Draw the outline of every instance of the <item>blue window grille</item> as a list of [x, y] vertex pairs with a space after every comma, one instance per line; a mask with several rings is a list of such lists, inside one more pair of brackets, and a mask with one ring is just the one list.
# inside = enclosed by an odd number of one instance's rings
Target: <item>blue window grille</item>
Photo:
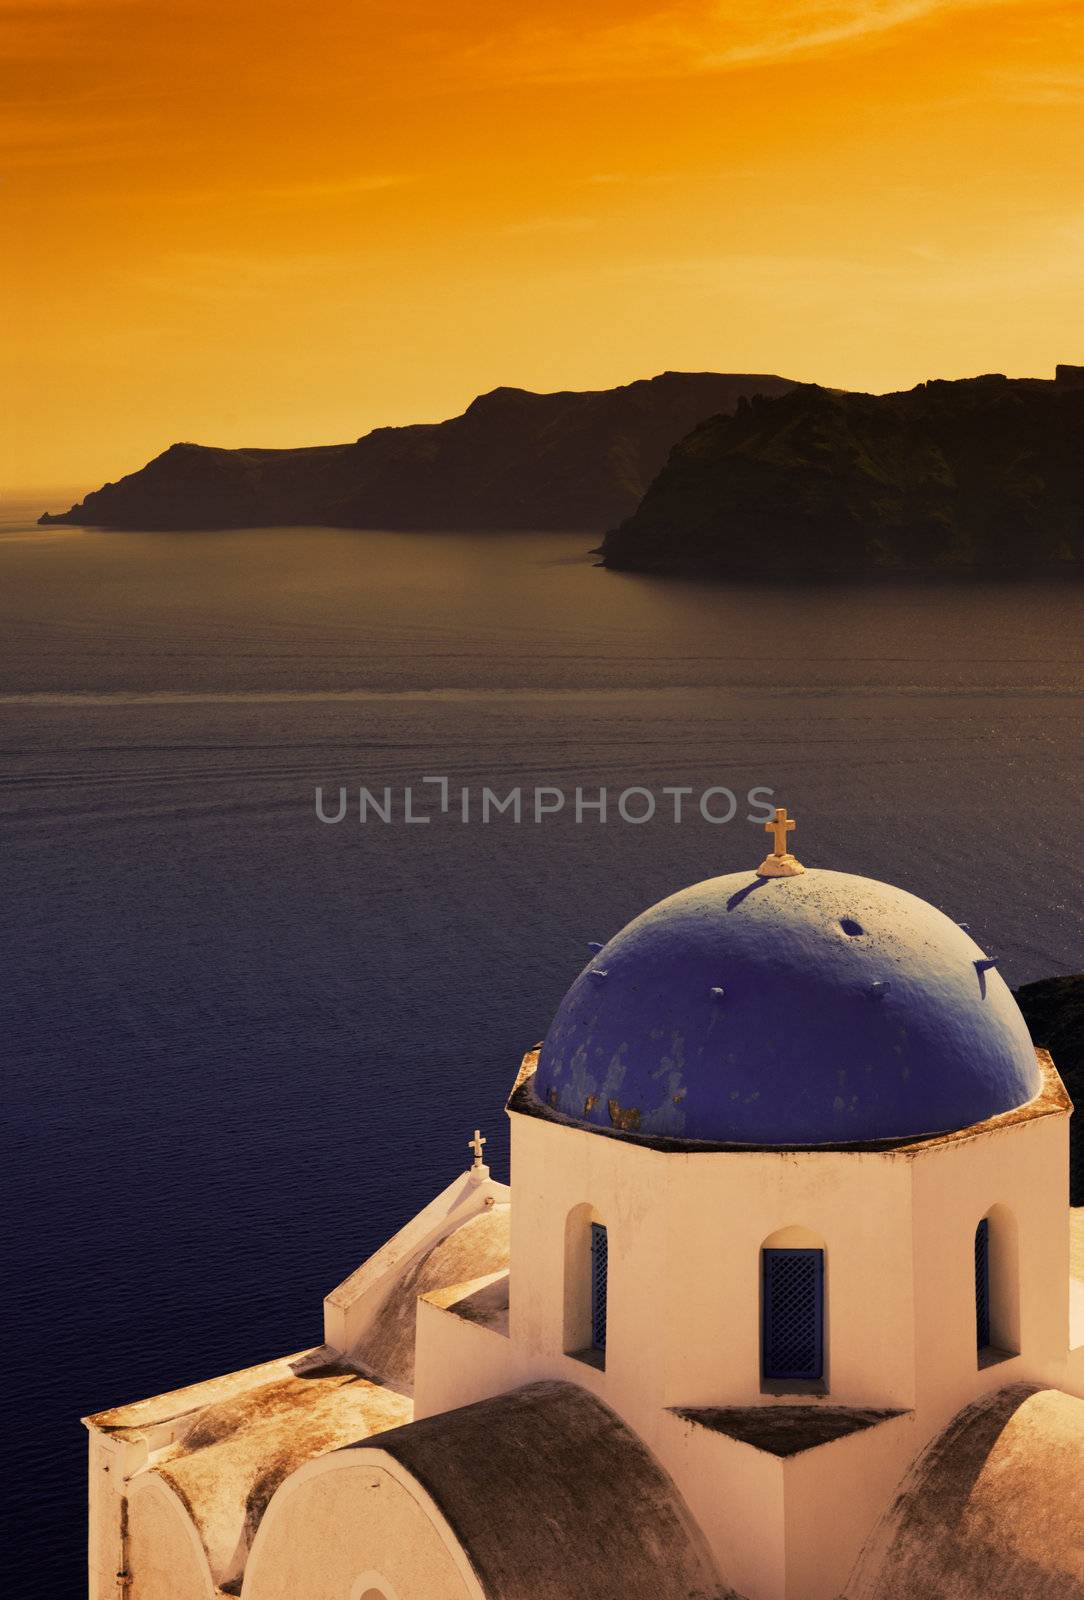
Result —
[[990, 1283], [989, 1260], [989, 1221], [984, 1217], [976, 1228], [974, 1243], [975, 1297], [977, 1346], [980, 1352], [990, 1346]]
[[762, 1374], [765, 1379], [780, 1380], [790, 1379], [817, 1380], [823, 1376], [824, 1270], [824, 1252], [818, 1249], [765, 1249], [762, 1253]]
[[606, 1341], [608, 1248], [606, 1226], [592, 1222], [591, 1227], [591, 1314], [592, 1348], [605, 1351]]

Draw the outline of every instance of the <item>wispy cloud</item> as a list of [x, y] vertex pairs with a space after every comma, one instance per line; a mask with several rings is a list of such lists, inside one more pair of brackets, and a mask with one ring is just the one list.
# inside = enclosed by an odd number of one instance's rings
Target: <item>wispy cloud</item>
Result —
[[527, 25], [509, 30], [471, 48], [462, 58], [482, 75], [543, 83], [645, 79], [726, 72], [828, 53], [882, 40], [907, 28], [967, 11], [1024, 6], [1027, 0], [780, 0], [770, 8], [760, 0], [692, 0], [641, 16], [592, 28], [589, 24], [572, 31], [563, 27]]
[[90, 102], [77, 102], [67, 106], [32, 103], [17, 104], [10, 102], [0, 107], [0, 168], [8, 171], [113, 160], [152, 135], [156, 124], [151, 114], [127, 109], [123, 114], [106, 111]]
[[125, 7], [142, 3], [142, 0], [0, 0], [0, 19], [33, 20], [76, 12], [83, 14], [89, 11], [111, 12]]
[[943, 14], [1013, 4], [1018, 0], [810, 0], [776, 7], [771, 21], [760, 37], [725, 44], [717, 51], [707, 51], [703, 67], [708, 70], [783, 60], [799, 55], [823, 52], [874, 39]]
[[599, 172], [588, 175], [579, 181], [586, 185], [596, 187], [619, 187], [633, 185], [674, 183], [680, 181], [686, 175], [678, 172]]
[[96, 36], [103, 37], [122, 11], [136, 11], [145, 0], [0, 0], [0, 64], [24, 65], [35, 62], [40, 64], [69, 59], [74, 39], [82, 46]]
[[337, 282], [347, 283], [357, 275], [360, 260], [355, 253], [326, 251], [285, 251], [276, 255], [246, 251], [189, 251], [168, 253], [155, 268], [144, 269], [121, 266], [116, 269], [118, 281], [174, 299], [206, 302], [270, 300], [277, 303], [283, 291], [294, 292], [300, 286], [320, 285], [323, 293]]
[[573, 234], [587, 232], [597, 226], [594, 218], [579, 216], [539, 216], [511, 222], [505, 225], [502, 231], [509, 235]]
[[1070, 216], [1046, 225], [1029, 245], [962, 252], [935, 249], [918, 239], [889, 261], [844, 255], [740, 253], [715, 256], [663, 259], [630, 265], [620, 270], [655, 284], [657, 293], [747, 304], [758, 301], [783, 305], [792, 313], [845, 302], [852, 305], [856, 315], [892, 305], [910, 308], [987, 303], [999, 307], [1028, 296], [1074, 292], [1084, 272], [1084, 217]]
[[995, 75], [993, 80], [999, 99], [1012, 104], [1042, 106], [1084, 106], [1084, 70], [1069, 70], [1047, 71], [1002, 72]]
[[249, 211], [262, 205], [269, 210], [281, 204], [292, 207], [309, 203], [317, 207], [344, 206], [422, 182], [422, 174], [359, 174], [278, 182], [254, 181], [245, 184], [234, 178], [225, 179], [218, 185], [187, 188], [181, 187], [170, 188], [165, 195], [153, 188], [144, 197], [145, 203], [160, 203], [175, 207], [201, 207], [220, 202], [235, 202]]
[[356, 174], [330, 178], [318, 178], [287, 183], [260, 186], [249, 193], [268, 198], [287, 200], [347, 200], [365, 195], [402, 187], [419, 181], [417, 174]]

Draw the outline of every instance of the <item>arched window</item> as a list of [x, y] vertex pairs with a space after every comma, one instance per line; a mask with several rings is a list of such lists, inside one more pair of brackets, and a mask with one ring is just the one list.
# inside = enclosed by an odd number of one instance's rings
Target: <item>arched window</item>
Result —
[[606, 1225], [592, 1206], [583, 1204], [576, 1207], [567, 1215], [565, 1233], [564, 1351], [597, 1366], [604, 1367], [607, 1335], [608, 1265], [608, 1235]]
[[825, 1372], [825, 1253], [822, 1242], [807, 1230], [794, 1227], [781, 1230], [765, 1241], [761, 1251], [761, 1381], [771, 1385], [790, 1382], [822, 1383]]
[[990, 1346], [989, 1277], [989, 1219], [984, 1217], [977, 1225], [974, 1242], [975, 1298], [977, 1347], [980, 1354]]
[[606, 1226], [593, 1221], [591, 1228], [591, 1314], [592, 1348], [604, 1352], [606, 1345], [607, 1289], [608, 1259], [608, 1242]]
[[974, 1236], [974, 1290], [976, 1345], [979, 1366], [983, 1366], [1019, 1352], [1019, 1275], [1017, 1226], [1015, 1216], [1005, 1206], [997, 1204], [978, 1222]]

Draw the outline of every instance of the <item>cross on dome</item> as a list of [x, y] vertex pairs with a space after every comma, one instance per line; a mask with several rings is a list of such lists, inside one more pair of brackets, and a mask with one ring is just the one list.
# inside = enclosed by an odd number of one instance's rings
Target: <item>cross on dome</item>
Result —
[[479, 1168], [482, 1164], [483, 1148], [487, 1142], [487, 1139], [481, 1135], [479, 1129], [475, 1129], [473, 1138], [468, 1143], [468, 1147], [471, 1148], [474, 1154], [474, 1168]]
[[788, 816], [787, 811], [784, 807], [775, 809], [774, 818], [765, 823], [765, 831], [773, 834], [774, 846], [774, 854], [779, 855], [786, 854], [786, 835], [796, 828], [796, 821]]
[[804, 873], [805, 868], [787, 848], [787, 835], [796, 828], [795, 819], [788, 817], [786, 807], [776, 807], [772, 818], [764, 824], [765, 831], [772, 834], [774, 848], [757, 870], [761, 877], [794, 876]]

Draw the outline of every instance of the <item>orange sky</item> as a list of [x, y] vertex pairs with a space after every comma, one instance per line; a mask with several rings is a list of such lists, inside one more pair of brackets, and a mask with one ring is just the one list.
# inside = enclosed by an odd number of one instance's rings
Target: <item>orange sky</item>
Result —
[[1084, 361], [1084, 6], [1028, 0], [593, 0], [588, 4], [455, 0], [0, 0], [4, 336], [4, 484], [88, 488], [133, 469], [174, 440], [279, 446], [350, 439], [374, 425], [444, 417], [501, 382], [541, 389], [611, 385], [668, 368], [764, 371], [871, 390], [987, 370], [1049, 375], [1057, 359]]

